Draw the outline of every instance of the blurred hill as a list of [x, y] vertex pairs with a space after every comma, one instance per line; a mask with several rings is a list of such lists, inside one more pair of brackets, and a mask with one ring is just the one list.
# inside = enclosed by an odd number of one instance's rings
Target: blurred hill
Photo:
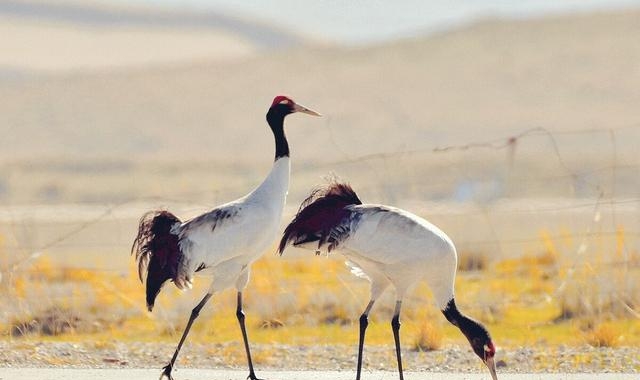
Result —
[[[603, 135], [576, 135], [561, 142], [562, 158], [560, 165], [548, 140], [542, 153], [534, 151], [526, 158], [541, 171], [548, 172], [548, 159], [557, 167], [573, 162], [598, 167], [609, 163], [613, 154], [620, 165], [629, 165], [628, 173], [618, 172], [635, 189], [633, 178], [638, 162], [635, 146], [640, 139], [638, 108], [640, 101], [640, 11], [572, 15], [531, 20], [488, 20], [446, 33], [367, 48], [350, 48], [297, 44], [281, 49], [260, 47], [244, 34], [212, 33], [212, 38], [231, 38], [222, 44], [231, 47], [205, 60], [185, 53], [168, 42], [165, 51], [173, 60], [155, 59], [143, 64], [117, 65], [78, 70], [26, 70], [23, 74], [0, 79], [0, 162], [4, 162], [5, 186], [16, 190], [37, 180], [24, 178], [22, 186], [14, 182], [30, 169], [36, 179], [41, 172], [118, 173], [131, 177], [130, 167], [138, 162], [165, 162], [166, 171], [185, 175], [188, 170], [229, 175], [226, 185], [245, 189], [268, 170], [273, 154], [272, 138], [263, 117], [274, 95], [284, 93], [326, 115], [322, 120], [296, 115], [287, 120], [295, 171], [323, 163], [309, 172], [304, 191], [328, 170], [364, 176], [375, 166], [367, 164], [349, 168], [334, 163], [349, 162], [364, 155], [413, 151], [431, 152], [434, 148], [513, 136], [532, 127], [556, 133], [579, 130], [603, 130]], [[444, 175], [454, 158], [408, 157], [375, 168], [408, 178]], [[7, 10], [9, 2], [0, 7], [0, 15], [13, 21], [0, 28], [48, 28], [48, 21], [42, 24]], [[477, 171], [490, 171], [505, 153], [487, 157], [470, 154], [460, 157]], [[43, 41], [30, 47], [45, 60], [59, 61], [69, 51], [52, 49], [57, 45]], [[134, 55], [139, 44], [128, 44], [128, 27], [114, 30], [111, 43]], [[198, 50], [208, 48], [207, 31], [193, 30], [183, 36]], [[55, 200], [62, 184], [39, 183], [38, 198]], [[626, 128], [613, 149], [608, 129]], [[117, 188], [116, 180], [103, 174], [103, 192]], [[154, 179], [133, 193], [148, 193], [149, 186], [163, 189]], [[113, 198], [102, 194], [66, 199], [96, 200]], [[135, 24], [136, 31], [155, 30], [155, 23]], [[34, 65], [16, 63], [12, 66], [17, 72]], [[163, 50], [164, 37], [159, 36], [157, 49]], [[192, 188], [189, 182], [182, 185], [181, 192]], [[57, 174], [52, 181], [68, 181]], [[202, 189], [210, 188], [212, 183], [200, 183]], [[173, 34], [174, 25], [162, 33]], [[7, 37], [1, 37], [2, 44], [11, 43]], [[63, 23], [78, 23], [66, 18]]]
[[299, 34], [257, 21], [211, 11], [199, 12], [184, 10], [145, 7], [141, 6], [110, 5], [93, 1], [76, 2], [61, 0], [8, 0], [0, 2], [0, 38], [0, 78], [27, 74], [32, 71], [61, 72], [142, 66], [152, 64], [169, 64], [192, 60], [211, 61], [227, 61], [249, 56], [266, 49], [284, 49], [299, 46], [309, 42]]
[[[621, 247], [620, 228], [628, 231], [626, 245], [637, 248], [640, 158], [636, 146], [640, 140], [640, 43], [640, 11], [582, 14], [514, 21], [490, 19], [441, 34], [361, 48], [328, 46], [267, 25], [255, 24], [258, 36], [245, 31], [254, 27], [251, 21], [220, 23], [217, 14], [161, 13], [143, 9], [103, 9], [98, 6], [61, 2], [42, 9], [40, 2], [0, 1], [0, 233], [10, 246], [26, 255], [54, 249], [57, 259], [90, 265], [96, 254], [112, 258], [114, 250], [127, 253], [139, 215], [154, 207], [167, 207], [185, 218], [242, 195], [261, 181], [273, 161], [273, 139], [263, 117], [274, 95], [284, 93], [326, 115], [322, 119], [296, 114], [286, 120], [293, 160], [286, 220], [310, 191], [330, 171], [350, 181], [363, 200], [401, 206], [427, 217], [449, 232], [462, 250], [502, 255], [542, 251], [540, 231], [576, 231], [575, 242], [592, 237], [594, 249], [614, 240]], [[129, 259], [112, 262], [121, 267]]]
[[[0, 126], [4, 137], [0, 142], [1, 158], [61, 155], [132, 157], [188, 157], [225, 158], [241, 146], [246, 153], [266, 150], [271, 155], [271, 138], [264, 125], [264, 114], [273, 95], [284, 92], [328, 115], [323, 122], [331, 126], [342, 147], [357, 154], [432, 146], [504, 134], [527, 127], [541, 126], [553, 130], [592, 127], [614, 127], [638, 122], [637, 106], [640, 102], [640, 43], [640, 12], [581, 15], [529, 21], [488, 21], [446, 34], [363, 49], [298, 49], [223, 62], [187, 62], [163, 67], [159, 64], [113, 70], [28, 76], [18, 80], [0, 81]], [[315, 158], [327, 155], [328, 131], [313, 121], [299, 119], [290, 130], [294, 150]], [[54, 61], [58, 52], [46, 50]], [[203, 46], [199, 36], [196, 32], [196, 46]], [[118, 37], [125, 45], [127, 32]]]

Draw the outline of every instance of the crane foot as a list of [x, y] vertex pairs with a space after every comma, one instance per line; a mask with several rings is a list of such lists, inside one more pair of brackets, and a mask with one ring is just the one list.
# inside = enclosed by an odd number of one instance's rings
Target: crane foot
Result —
[[163, 371], [160, 376], [159, 380], [163, 380], [165, 378], [168, 380], [174, 380], [174, 379], [171, 374], [172, 369], [172, 365], [171, 363], [164, 367], [163, 366]]

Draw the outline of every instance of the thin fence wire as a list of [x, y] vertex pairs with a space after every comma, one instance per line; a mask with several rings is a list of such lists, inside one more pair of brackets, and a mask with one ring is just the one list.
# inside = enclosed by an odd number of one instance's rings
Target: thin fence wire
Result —
[[[448, 145], [395, 152], [382, 152], [356, 156], [352, 156], [336, 142], [333, 130], [329, 128], [330, 139], [334, 149], [342, 155], [343, 159], [294, 168], [293, 175], [312, 173], [328, 168], [361, 165], [363, 170], [371, 170], [376, 163], [396, 161], [404, 158], [425, 155], [429, 157], [474, 151], [507, 151], [505, 166], [512, 170], [520, 148], [526, 140], [544, 138], [548, 140], [548, 150], [540, 153], [547, 157], [551, 156], [563, 173], [546, 174], [518, 180], [526, 185], [564, 180], [584, 181], [595, 196], [591, 199], [575, 199], [556, 205], [539, 205], [502, 208], [499, 202], [441, 212], [441, 215], [459, 215], [466, 218], [482, 217], [490, 231], [490, 239], [467, 238], [462, 244], [466, 246], [496, 245], [501, 251], [515, 249], [510, 247], [525, 244], [540, 244], [540, 237], [532, 230], [533, 237], [516, 237], [502, 236], [493, 219], [495, 215], [537, 215], [578, 211], [583, 212], [586, 225], [583, 230], [548, 234], [549, 239], [560, 241], [571, 238], [579, 241], [574, 250], [567, 277], [554, 289], [554, 295], [559, 295], [573, 279], [572, 274], [588, 260], [586, 253], [592, 239], [610, 238], [613, 242], [620, 234], [621, 212], [620, 207], [625, 207], [626, 215], [636, 213], [635, 229], [640, 219], [640, 162], [621, 162], [620, 133], [640, 129], [640, 123], [614, 128], [590, 128], [566, 131], [552, 131], [539, 127], [529, 128], [512, 135], [454, 145]], [[91, 251], [100, 248], [129, 251], [130, 245], [112, 241], [106, 236], [101, 241], [79, 242], [73, 240], [105, 221], [117, 220], [114, 215], [116, 211], [138, 204], [172, 204], [195, 210], [211, 207], [205, 202], [199, 201], [203, 196], [211, 194], [211, 190], [201, 190], [194, 189], [169, 197], [138, 197], [101, 207], [96, 216], [80, 222], [59, 222], [57, 225], [70, 227], [67, 231], [39, 244], [23, 242], [16, 238], [13, 244], [5, 240], [0, 249], [1, 254], [13, 258], [5, 270], [15, 276], [29, 272], [29, 265], [42, 255], [72, 249]], [[558, 140], [559, 136], [567, 137], [580, 136], [595, 136], [608, 146], [608, 162], [592, 168], [574, 170], [569, 163]], [[623, 275], [630, 282], [640, 280], [629, 275], [629, 270], [637, 267], [639, 263], [631, 261], [631, 257], [639, 253], [640, 230], [633, 229], [624, 231], [623, 258], [599, 264], [606, 267], [625, 268]], [[414, 186], [421, 189], [451, 186], [459, 180], [459, 176], [444, 177], [440, 183], [408, 181], [385, 185], [388, 191]], [[627, 171], [636, 172], [634, 185], [636, 196], [629, 196], [629, 191], [623, 196], [619, 196], [620, 190], [617, 184], [621, 173]], [[626, 302], [623, 294], [615, 294], [616, 298], [629, 310], [631, 315], [637, 315], [637, 310]], [[346, 280], [340, 275], [334, 280], [343, 283], [352, 294], [351, 284], [359, 280]], [[239, 190], [233, 186], [215, 188], [217, 194], [224, 194]], [[120, 269], [85, 268], [100, 273], [123, 273]], [[603, 212], [609, 212], [610, 225], [603, 229], [600, 222]], [[110, 289], [128, 303], [132, 302], [128, 296], [115, 289]], [[602, 274], [594, 273], [597, 280], [606, 281]], [[492, 182], [491, 178], [478, 178], [478, 182]], [[378, 184], [382, 181], [378, 175], [371, 183]], [[12, 223], [14, 232], [16, 226], [24, 222], [16, 221]], [[459, 174], [465, 170], [458, 168]]]

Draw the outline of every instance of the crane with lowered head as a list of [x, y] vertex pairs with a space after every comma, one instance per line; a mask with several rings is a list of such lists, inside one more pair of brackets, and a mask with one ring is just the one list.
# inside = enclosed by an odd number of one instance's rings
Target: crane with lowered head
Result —
[[355, 275], [368, 279], [371, 284], [371, 297], [359, 320], [359, 338], [356, 379], [360, 380], [362, 364], [363, 347], [369, 314], [375, 302], [391, 284], [396, 292], [396, 303], [391, 323], [394, 339], [399, 376], [403, 380], [400, 340], [400, 312], [404, 296], [411, 286], [424, 279], [431, 289], [438, 306], [448, 321], [459, 329], [469, 342], [474, 352], [488, 368], [493, 379], [497, 380], [494, 358], [496, 350], [489, 333], [483, 325], [460, 312], [456, 305], [454, 294], [454, 283], [457, 266], [457, 254], [454, 244], [444, 232], [419, 216], [397, 208], [375, 204], [363, 204], [353, 189], [348, 184], [333, 182], [325, 187], [318, 188], [303, 202], [294, 218], [285, 229], [278, 248], [280, 254], [290, 245], [315, 250], [338, 251], [348, 259], [347, 263]]

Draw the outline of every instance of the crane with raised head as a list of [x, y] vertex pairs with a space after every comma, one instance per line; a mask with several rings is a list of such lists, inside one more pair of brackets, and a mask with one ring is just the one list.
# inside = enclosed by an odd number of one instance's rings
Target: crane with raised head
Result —
[[261, 256], [277, 237], [289, 184], [290, 170], [289, 146], [284, 131], [284, 120], [287, 115], [298, 112], [316, 116], [320, 114], [295, 102], [287, 96], [276, 96], [267, 113], [266, 118], [275, 138], [275, 159], [272, 169], [263, 182], [247, 195], [234, 201], [221, 205], [210, 211], [184, 222], [168, 211], [161, 210], [148, 212], [140, 220], [137, 236], [134, 241], [132, 249], [138, 264], [138, 269], [141, 282], [146, 276], [146, 301], [149, 312], [153, 309], [155, 300], [165, 282], [172, 281], [180, 289], [191, 289], [195, 274], [212, 276], [212, 281], [202, 300], [194, 307], [178, 345], [168, 365], [164, 367], [160, 379], [164, 377], [173, 380], [172, 371], [181, 348], [195, 319], [214, 293], [234, 286], [237, 291], [237, 303], [236, 314], [241, 330], [249, 368], [249, 379], [256, 380], [245, 325], [245, 315], [243, 311], [242, 296], [249, 279], [251, 264]]

